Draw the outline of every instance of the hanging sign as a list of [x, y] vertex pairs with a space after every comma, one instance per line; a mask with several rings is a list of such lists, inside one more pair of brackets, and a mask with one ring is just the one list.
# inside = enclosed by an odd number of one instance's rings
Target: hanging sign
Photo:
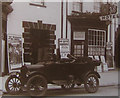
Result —
[[70, 52], [69, 41], [70, 40], [66, 39], [60, 38], [62, 39], [58, 39], [58, 43], [60, 51], [61, 59], [68, 58], [67, 55], [71, 53]]

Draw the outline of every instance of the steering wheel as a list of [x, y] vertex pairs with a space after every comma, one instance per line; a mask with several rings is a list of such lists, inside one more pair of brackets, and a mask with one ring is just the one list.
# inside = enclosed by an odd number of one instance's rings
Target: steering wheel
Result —
[[70, 59], [72, 59], [76, 60], [77, 58], [70, 54], [69, 54], [66, 56]]
[[70, 54], [69, 54], [66, 56], [70, 59], [71, 59], [73, 60], [69, 63], [72, 63], [76, 61], [78, 59]]

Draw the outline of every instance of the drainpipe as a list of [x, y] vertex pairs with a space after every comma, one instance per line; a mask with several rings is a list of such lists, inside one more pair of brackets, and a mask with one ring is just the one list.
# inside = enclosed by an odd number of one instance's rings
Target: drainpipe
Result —
[[2, 55], [1, 57], [2, 53], [2, 2], [0, 0], [0, 76], [2, 76]]
[[68, 9], [68, 0], [66, 0], [66, 40], [67, 38], [67, 30], [68, 26], [67, 21]]
[[63, 0], [61, 2], [61, 38], [63, 38]]

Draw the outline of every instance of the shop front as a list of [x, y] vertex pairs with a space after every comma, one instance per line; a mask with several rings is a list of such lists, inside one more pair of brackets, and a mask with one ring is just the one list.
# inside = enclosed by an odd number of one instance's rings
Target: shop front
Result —
[[[71, 54], [77, 57], [86, 56], [87, 56], [100, 60], [104, 63], [105, 63], [106, 55], [106, 48], [107, 36], [107, 32], [109, 21], [100, 21], [99, 17], [100, 15], [101, 14], [82, 13], [78, 15], [74, 15], [68, 16], [68, 20], [70, 21], [71, 25]], [[99, 69], [102, 70], [102, 68]], [[101, 67], [103, 67], [102, 65]]]

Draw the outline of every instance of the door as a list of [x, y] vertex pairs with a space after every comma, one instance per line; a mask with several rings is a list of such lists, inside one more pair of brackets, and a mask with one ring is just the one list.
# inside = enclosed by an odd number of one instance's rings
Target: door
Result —
[[52, 64], [51, 65], [47, 67], [46, 72], [47, 70], [46, 74], [47, 73], [48, 78], [50, 78], [50, 80], [61, 80], [65, 79], [66, 75], [66, 66], [67, 68], [68, 64], [61, 63], [63, 64], [59, 63], [58, 64], [54, 63]]
[[72, 47], [73, 51], [72, 49], [73, 53], [73, 55], [76, 57], [80, 57], [85, 56], [85, 51], [84, 53], [85, 49], [85, 31], [74, 31], [73, 34], [73, 43]]
[[73, 53], [75, 57], [80, 57], [84, 56], [84, 41], [79, 41], [81, 42], [75, 42], [74, 45], [74, 52]]

